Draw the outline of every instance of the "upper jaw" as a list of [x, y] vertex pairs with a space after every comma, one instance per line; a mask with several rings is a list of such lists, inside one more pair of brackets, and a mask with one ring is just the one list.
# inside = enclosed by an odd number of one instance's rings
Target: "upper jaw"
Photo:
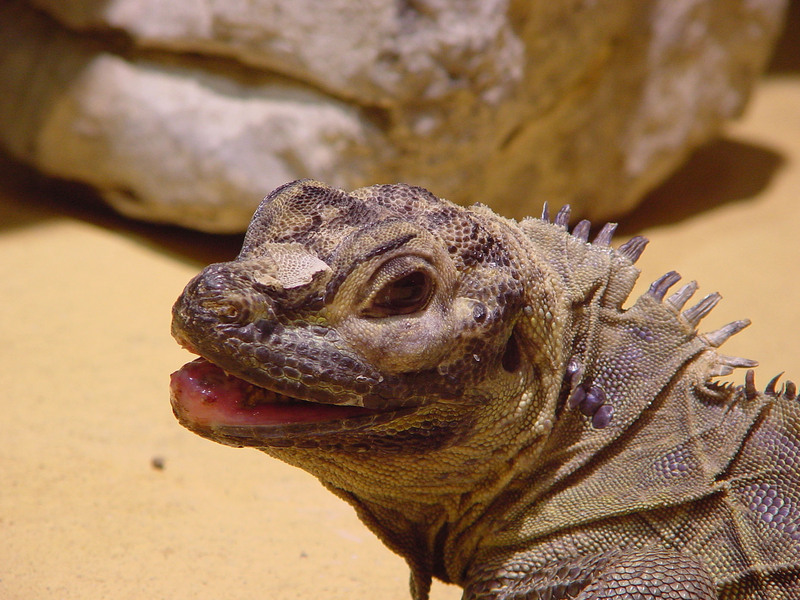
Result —
[[321, 326], [300, 326], [295, 328], [270, 326], [271, 333], [264, 337], [252, 322], [243, 326], [221, 325], [212, 318], [193, 308], [194, 303], [179, 298], [173, 311], [172, 335], [181, 346], [212, 363], [223, 371], [257, 387], [302, 401], [333, 405], [359, 407], [377, 410], [398, 409], [426, 404], [429, 400], [415, 393], [402, 378], [383, 375], [353, 352], [349, 352], [334, 330], [326, 330]]

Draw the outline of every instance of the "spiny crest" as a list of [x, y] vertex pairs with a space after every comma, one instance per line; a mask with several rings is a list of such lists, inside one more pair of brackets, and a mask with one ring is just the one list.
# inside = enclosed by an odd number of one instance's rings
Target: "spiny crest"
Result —
[[[717, 292], [709, 294], [688, 309], [682, 311], [683, 307], [699, 288], [696, 281], [689, 282], [665, 299], [666, 294], [682, 277], [675, 271], [670, 271], [653, 282], [647, 293], [657, 300], [664, 302], [678, 312], [692, 328], [696, 328], [702, 319], [708, 315], [721, 299], [721, 295]], [[749, 325], [751, 320], [744, 319], [729, 323], [715, 331], [707, 333], [702, 336], [710, 347], [717, 348], [734, 335]], [[571, 209], [569, 205], [564, 205], [556, 215], [553, 224], [562, 228], [575, 237], [587, 243], [591, 224], [588, 220], [582, 220], [569, 231], [568, 224]], [[634, 262], [641, 256], [649, 240], [642, 236], [635, 236], [617, 248], [616, 252]], [[720, 355], [721, 363], [719, 371], [712, 373], [712, 377], [730, 374], [734, 368], [754, 367], [758, 362], [748, 359]], [[617, 227], [617, 223], [606, 223], [592, 242], [594, 246], [609, 246], [613, 233]], [[550, 222], [548, 204], [544, 202], [541, 220]]]
[[[568, 225], [571, 208], [568, 204], [561, 207], [554, 220], [553, 224], [562, 228], [575, 237], [587, 243], [591, 227], [591, 222], [585, 219], [576, 224], [570, 232]], [[617, 253], [627, 258], [634, 264], [642, 254], [649, 241], [648, 239], [642, 236], [635, 236], [616, 249]], [[606, 223], [601, 229], [591, 243], [596, 246], [609, 247], [618, 223]], [[550, 223], [549, 208], [546, 201], [543, 205], [541, 220]]]
[[[776, 399], [782, 398], [788, 400], [795, 400], [798, 396], [796, 383], [788, 379], [778, 390], [777, 384], [784, 373], [779, 373], [770, 380], [764, 390], [764, 394]], [[748, 400], [754, 399], [758, 393], [755, 382], [754, 370], [750, 369], [746, 372], [744, 385], [736, 387], [743, 391]]]
[[[749, 319], [736, 320], [713, 331], [702, 334], [696, 331], [700, 321], [709, 314], [722, 298], [717, 291], [707, 295], [688, 308], [684, 308], [698, 289], [697, 281], [689, 281], [667, 297], [668, 292], [682, 278], [676, 271], [670, 271], [652, 282], [646, 294], [669, 308], [691, 330], [711, 348], [718, 348], [731, 337], [750, 325]], [[573, 358], [567, 365], [566, 373], [568, 392], [566, 404], [569, 409], [576, 409], [589, 418], [594, 428], [601, 429], [607, 427], [614, 413], [614, 406], [606, 401], [602, 388], [589, 386], [583, 381], [583, 366]], [[707, 375], [711, 378], [729, 375], [737, 368], [748, 368], [744, 385], [736, 386], [730, 383], [708, 383], [710, 389], [724, 390], [739, 389], [750, 400], [757, 395], [752, 368], [758, 364], [755, 360], [716, 353], [717, 361]], [[569, 205], [563, 206], [551, 222], [548, 206], [544, 203], [541, 220], [561, 228], [573, 237], [588, 243], [591, 224], [588, 220], [582, 220], [570, 230], [568, 225], [570, 213]], [[614, 251], [634, 263], [641, 256], [648, 242], [644, 236], [635, 236]], [[778, 375], [769, 382], [764, 391], [768, 396], [792, 399], [797, 398], [797, 386], [789, 380], [777, 390]], [[617, 224], [607, 223], [601, 229], [590, 245], [608, 248]]]
[[[692, 329], [696, 329], [702, 319], [708, 315], [721, 299], [721, 295], [716, 292], [707, 295], [698, 302], [687, 309], [682, 310], [685, 305], [697, 289], [697, 283], [692, 281], [684, 285], [664, 300], [665, 296], [669, 289], [679, 281], [681, 277], [676, 271], [670, 271], [652, 283], [647, 293], [672, 307], [688, 324]], [[716, 330], [701, 336], [711, 348], [717, 348], [734, 335], [751, 324], [748, 319], [731, 322]], [[728, 375], [736, 368], [745, 368], [757, 366], [757, 362], [751, 359], [728, 356], [719, 354], [717, 367], [708, 374], [712, 377]]]

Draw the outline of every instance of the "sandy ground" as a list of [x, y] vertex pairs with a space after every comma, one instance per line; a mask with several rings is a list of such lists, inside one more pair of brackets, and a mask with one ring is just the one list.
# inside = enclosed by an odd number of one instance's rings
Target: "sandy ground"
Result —
[[[177, 426], [168, 403], [168, 374], [190, 358], [169, 337], [170, 306], [185, 284], [206, 262], [229, 259], [236, 253], [238, 241], [128, 222], [84, 201], [84, 195], [69, 188], [41, 184], [17, 166], [0, 163], [0, 381], [3, 387], [0, 417], [0, 599], [172, 599], [407, 598], [407, 571], [403, 562], [388, 551], [356, 520], [349, 507], [326, 492], [312, 477], [251, 450], [236, 450], [207, 442]], [[624, 237], [643, 232], [652, 242], [639, 264], [644, 271], [640, 288], [671, 268], [700, 281], [702, 292], [720, 290], [726, 299], [703, 324], [709, 330], [736, 318], [750, 317], [755, 324], [726, 345], [727, 352], [761, 360], [756, 379], [761, 385], [782, 369], [800, 380], [798, 283], [800, 203], [800, 75], [796, 69], [780, 69], [764, 79], [744, 119], [731, 127], [724, 139], [705, 148], [622, 225]], [[436, 584], [433, 599], [459, 598], [459, 589]]]

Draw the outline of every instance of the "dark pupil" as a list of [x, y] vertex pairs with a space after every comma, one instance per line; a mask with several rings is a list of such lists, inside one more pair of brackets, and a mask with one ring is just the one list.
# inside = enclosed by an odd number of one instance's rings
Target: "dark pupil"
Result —
[[412, 312], [420, 308], [427, 299], [429, 291], [429, 285], [428, 278], [421, 272], [417, 271], [392, 282], [385, 286], [378, 295], [375, 301], [375, 306], [401, 314]]

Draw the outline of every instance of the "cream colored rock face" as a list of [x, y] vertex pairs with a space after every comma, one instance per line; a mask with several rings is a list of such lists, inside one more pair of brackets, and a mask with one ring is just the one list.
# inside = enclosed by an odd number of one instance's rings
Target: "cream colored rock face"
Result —
[[[127, 215], [219, 232], [243, 231], [262, 193], [294, 178], [311, 177], [350, 189], [371, 182], [415, 181], [459, 203], [485, 202], [502, 215], [520, 218], [537, 210], [542, 201], [571, 204], [576, 214], [596, 219], [622, 214], [741, 111], [780, 29], [786, 0], [741, 0], [574, 2], [486, 0], [438, 0], [429, 2], [278, 0], [218, 2], [135, 0], [88, 1], [18, 0], [0, 5], [0, 69], [0, 146], [47, 174], [85, 182], [97, 188], [108, 202]], [[131, 43], [115, 43], [121, 31]], [[28, 4], [50, 13], [48, 20]]]

